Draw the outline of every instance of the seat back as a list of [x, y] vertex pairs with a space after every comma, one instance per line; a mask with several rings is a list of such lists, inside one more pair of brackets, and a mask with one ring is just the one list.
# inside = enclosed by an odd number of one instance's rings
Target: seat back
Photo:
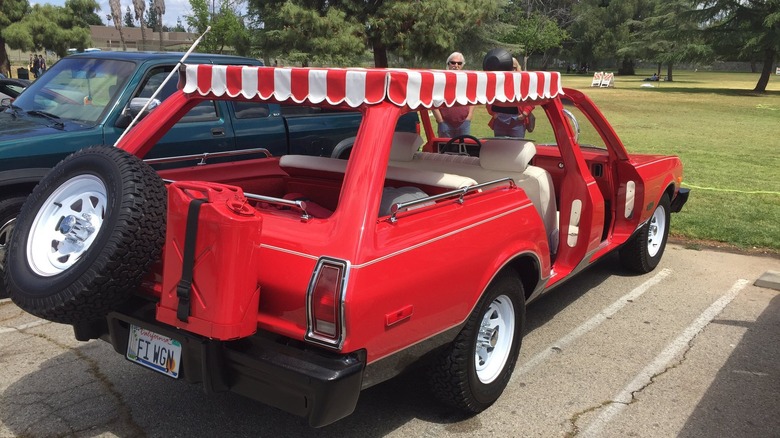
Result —
[[[553, 253], [557, 250], [558, 236], [558, 224], [557, 207], [551, 175], [541, 167], [533, 166], [529, 164], [536, 153], [536, 147], [532, 141], [520, 139], [486, 139], [480, 152], [480, 166], [492, 180], [510, 176], [519, 187], [523, 189], [536, 208], [544, 224], [550, 248]], [[460, 173], [467, 176], [471, 176], [479, 182], [483, 182], [480, 178], [468, 173]]]

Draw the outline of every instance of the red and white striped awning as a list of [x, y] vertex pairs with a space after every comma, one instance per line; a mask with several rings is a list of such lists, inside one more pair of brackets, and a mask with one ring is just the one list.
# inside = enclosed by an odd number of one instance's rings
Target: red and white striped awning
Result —
[[395, 69], [285, 68], [241, 66], [199, 65], [185, 65], [182, 82], [179, 86], [185, 93], [217, 98], [225, 96], [235, 97], [241, 95], [250, 100], [266, 100], [304, 102], [319, 104], [325, 101], [333, 105], [345, 104], [351, 107], [376, 104], [386, 101], [413, 109], [421, 106], [426, 108], [459, 104], [491, 104], [495, 102], [508, 102], [535, 101], [553, 97], [563, 93], [558, 72], [497, 72]]

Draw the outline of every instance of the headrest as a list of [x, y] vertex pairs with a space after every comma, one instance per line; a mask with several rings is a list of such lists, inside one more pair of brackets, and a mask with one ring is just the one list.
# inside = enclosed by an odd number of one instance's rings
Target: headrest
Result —
[[534, 144], [531, 140], [507, 138], [492, 139], [482, 140], [482, 145], [479, 157], [480, 166], [484, 169], [498, 171], [523, 172], [526, 168], [537, 151]]
[[391, 161], [395, 161], [408, 162], [413, 160], [414, 155], [424, 143], [423, 139], [419, 134], [411, 132], [395, 132], [393, 137], [390, 158]]

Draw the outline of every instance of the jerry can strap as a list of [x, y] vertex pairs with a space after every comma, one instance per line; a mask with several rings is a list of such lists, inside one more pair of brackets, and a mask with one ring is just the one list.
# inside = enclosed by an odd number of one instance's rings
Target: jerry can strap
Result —
[[208, 200], [204, 199], [194, 199], [189, 203], [185, 234], [185, 239], [182, 266], [182, 275], [177, 287], [177, 296], [179, 301], [177, 309], [177, 317], [180, 321], [187, 322], [191, 311], [191, 295], [195, 254], [199, 217], [200, 206]]

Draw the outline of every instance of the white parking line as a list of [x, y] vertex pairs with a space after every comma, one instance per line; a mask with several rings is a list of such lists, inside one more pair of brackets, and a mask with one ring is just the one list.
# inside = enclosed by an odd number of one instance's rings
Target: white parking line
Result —
[[4, 327], [0, 328], [0, 334], [8, 333], [10, 332], [21, 331], [30, 328], [50, 323], [50, 321], [44, 320], [37, 320], [32, 322], [15, 327]]
[[637, 299], [653, 286], [659, 283], [673, 272], [667, 268], [660, 271], [654, 276], [627, 294], [623, 296], [606, 308], [573, 330], [527, 361], [521, 366], [515, 370], [510, 381], [531, 370], [554, 354], [556, 348], [559, 349], [573, 342], [593, 329], [614, 315], [629, 303]]
[[743, 289], [749, 284], [749, 280], [741, 279], [736, 281], [729, 291], [710, 306], [672, 342], [624, 388], [613, 397], [612, 401], [600, 416], [594, 420], [580, 436], [589, 437], [600, 437], [604, 428], [612, 419], [626, 408], [633, 398], [632, 394], [649, 384], [653, 377], [667, 368], [669, 363], [683, 350], [688, 346], [690, 341], [708, 325], [739, 293]]

